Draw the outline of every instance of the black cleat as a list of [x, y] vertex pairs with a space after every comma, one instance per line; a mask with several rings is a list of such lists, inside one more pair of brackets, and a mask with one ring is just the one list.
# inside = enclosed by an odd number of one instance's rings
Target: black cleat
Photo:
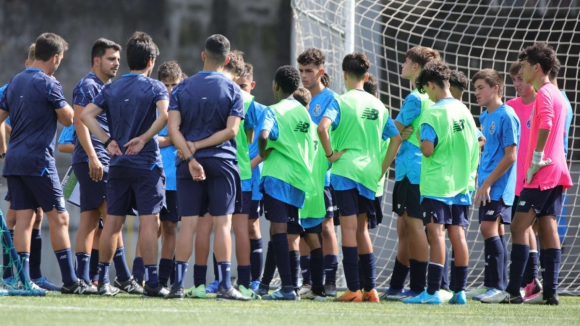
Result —
[[76, 282], [72, 284], [67, 286], [63, 285], [61, 288], [61, 293], [64, 294], [71, 294], [86, 295], [97, 294], [96, 289], [94, 286], [90, 286], [80, 279], [76, 279], [78, 280]]
[[333, 283], [327, 283], [326, 285], [325, 283], [325, 288], [324, 292], [327, 297], [336, 297], [337, 295], [336, 285]]
[[98, 288], [98, 294], [102, 296], [113, 296], [117, 295], [120, 291], [117, 287], [113, 286], [109, 283], [99, 283]]
[[546, 299], [546, 304], [549, 305], [559, 305], [559, 298], [557, 293], [554, 293], [550, 298]]
[[169, 291], [159, 283], [157, 287], [153, 288], [152, 288], [146, 283], [144, 288], [143, 295], [144, 298], [165, 298], [169, 295]]
[[132, 276], [127, 280], [122, 282], [117, 279], [119, 278], [116, 278], [113, 285], [123, 292], [130, 294], [142, 295], [143, 293], [143, 287], [137, 283], [137, 282]]
[[184, 296], [184, 288], [180, 286], [176, 288], [174, 287], [172, 287], [167, 297], [165, 298], [170, 299], [176, 299], [183, 300]]
[[257, 291], [255, 291], [256, 294], [260, 296], [267, 295], [269, 292], [269, 285], [262, 283], [260, 283]]

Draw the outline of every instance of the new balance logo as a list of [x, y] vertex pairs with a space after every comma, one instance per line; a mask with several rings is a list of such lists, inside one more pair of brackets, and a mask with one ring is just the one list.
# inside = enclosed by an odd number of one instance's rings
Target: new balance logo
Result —
[[524, 201], [519, 201], [519, 206], [525, 206], [526, 204], [526, 202]]
[[264, 251], [261, 249], [256, 249], [251, 252], [255, 253], [261, 253]]
[[366, 108], [363, 112], [361, 118], [371, 120], [376, 120], [378, 119], [379, 111], [375, 109], [370, 108]]
[[63, 255], [59, 256], [59, 259], [63, 260], [61, 259], [67, 259], [67, 255]]
[[459, 119], [461, 120], [455, 121], [453, 123], [453, 130], [454, 132], [463, 131], [465, 127], [465, 123], [464, 119]]
[[86, 288], [81, 286], [78, 286], [74, 291], [74, 293], [81, 294], [83, 294], [85, 292]]
[[493, 216], [495, 212], [492, 210], [488, 210], [486, 213], [486, 215], [491, 216]]
[[308, 122], [304, 122], [300, 121], [295, 128], [294, 131], [298, 131], [303, 133], [307, 133], [310, 126], [310, 123]]
[[308, 269], [303, 269], [302, 272], [302, 274], [308, 273]]
[[120, 252], [118, 253], [114, 256], [118, 257], [122, 256], [122, 253]]
[[135, 290], [135, 289], [132, 284], [130, 285], [128, 285], [124, 287], [125, 292], [130, 293], [134, 290]]

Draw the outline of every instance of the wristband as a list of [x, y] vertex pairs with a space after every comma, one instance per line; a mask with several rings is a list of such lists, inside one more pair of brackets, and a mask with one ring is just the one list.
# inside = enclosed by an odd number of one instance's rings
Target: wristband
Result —
[[329, 158], [335, 153], [333, 152], [329, 155], [327, 155], [325, 154], [327, 158]]
[[189, 156], [186, 160], [187, 164], [188, 163], [193, 160], [195, 159], [193, 155], [191, 156]]
[[109, 144], [114, 140], [110, 137], [104, 144], [104, 147], [107, 148]]

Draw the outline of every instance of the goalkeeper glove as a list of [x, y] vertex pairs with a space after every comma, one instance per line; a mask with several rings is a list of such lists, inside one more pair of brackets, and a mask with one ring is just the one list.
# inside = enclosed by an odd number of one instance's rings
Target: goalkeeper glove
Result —
[[536, 172], [537, 172], [542, 168], [552, 163], [552, 160], [549, 158], [545, 160], [543, 160], [544, 152], [540, 152], [534, 151], [533, 155], [532, 164], [530, 168], [528, 170], [526, 176], [526, 181], [529, 185], [532, 181], [532, 179]]

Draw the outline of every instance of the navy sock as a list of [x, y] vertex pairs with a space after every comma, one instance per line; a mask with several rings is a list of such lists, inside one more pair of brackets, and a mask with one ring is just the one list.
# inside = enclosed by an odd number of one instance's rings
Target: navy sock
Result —
[[443, 267], [443, 271], [440, 288], [445, 290], [450, 291], [449, 284], [449, 263], [447, 251], [445, 253], [445, 262]]
[[174, 269], [173, 266], [173, 260], [171, 259], [167, 259], [161, 258], [159, 264], [159, 282], [160, 282], [162, 286], [167, 286], [167, 284], [169, 280], [171, 274]]
[[95, 249], [92, 249], [90, 257], [89, 270], [89, 280], [92, 281], [98, 281], [98, 272], [99, 254], [99, 250]]
[[243, 285], [246, 289], [250, 289], [251, 275], [251, 265], [242, 266], [238, 265], [237, 269], [238, 273], [238, 278], [237, 282], [238, 286]]
[[489, 264], [490, 251], [489, 244], [487, 240], [484, 240], [484, 281], [483, 286], [488, 288], [492, 287], [491, 282], [491, 278]]
[[508, 253], [509, 253], [506, 240], [505, 235], [499, 235], [500, 239], [502, 243], [504, 250], [503, 275], [503, 283], [505, 288], [507, 288], [507, 285], [509, 281], [509, 257]]
[[142, 284], [144, 280], [145, 269], [142, 257], [135, 257], [133, 262], [132, 273], [133, 276], [137, 283]]
[[187, 272], [188, 264], [187, 262], [177, 261], [175, 261], [175, 269], [174, 267], [175, 281], [172, 287], [176, 289], [179, 287], [184, 287], [184, 282], [185, 276]]
[[530, 251], [529, 254], [528, 259], [524, 273], [524, 275], [522, 281], [521, 287], [524, 287], [533, 282], [534, 278], [537, 278], [538, 272], [538, 252], [536, 251]]
[[410, 259], [410, 289], [415, 292], [419, 293], [423, 292], [426, 285], [427, 273], [428, 262], [421, 262], [414, 259]]
[[35, 279], [42, 278], [42, 275], [40, 267], [41, 263], [42, 245], [42, 237], [40, 229], [32, 229], [31, 241], [30, 248], [30, 272], [29, 274], [31, 279]]
[[545, 257], [544, 261], [545, 265], [545, 276], [543, 279], [543, 290], [544, 298], [548, 298], [552, 296], [556, 293], [558, 284], [559, 273], [561, 260], [561, 249], [555, 249], [545, 249]]
[[348, 289], [353, 292], [360, 290], [359, 270], [358, 251], [358, 247], [350, 247], [342, 246], [343, 258], [343, 267], [344, 273], [346, 280]]
[[269, 241], [267, 250], [266, 257], [263, 274], [261, 281], [261, 283], [268, 285], [270, 284], [276, 269], [276, 264], [274, 248], [272, 241]]
[[158, 287], [159, 283], [158, 266], [156, 265], [145, 265], [145, 279], [146, 283], [150, 288], [154, 289]]
[[259, 281], [261, 276], [262, 271], [263, 259], [263, 242], [261, 238], [257, 239], [250, 239], [251, 255], [250, 253], [251, 275], [251, 281]]
[[498, 236], [494, 236], [485, 240], [485, 245], [487, 253], [486, 258], [487, 268], [489, 276], [489, 282], [486, 286], [501, 290], [505, 290], [505, 286], [503, 282], [503, 271], [504, 263], [503, 265], [504, 258], [503, 245], [500, 238]]
[[520, 296], [520, 286], [522, 282], [523, 273], [526, 265], [529, 254], [529, 245], [513, 244], [512, 246], [511, 259], [511, 263], [509, 271], [509, 282], [506, 291], [515, 297]]
[[325, 280], [325, 284], [336, 284], [336, 277], [338, 266], [338, 256], [336, 255], [325, 255], [324, 258], [324, 268]]
[[61, 272], [62, 279], [62, 283], [66, 286], [68, 286], [76, 282], [77, 278], [74, 272], [73, 262], [71, 249], [70, 248], [61, 250], [54, 252], [56, 256]]
[[315, 293], [319, 293], [324, 291], [324, 258], [322, 248], [314, 249], [310, 254], [310, 269], [311, 273], [312, 289]]
[[289, 251], [290, 272], [291, 272], [292, 285], [296, 291], [297, 289], [298, 291], [298, 283], [300, 272], [300, 255], [299, 251]]
[[26, 275], [29, 277], [30, 263], [30, 253], [26, 252], [17, 252], [21, 266], [24, 273]]
[[272, 235], [272, 241], [274, 252], [276, 264], [278, 271], [281, 280], [282, 286], [288, 287], [293, 286], [290, 263], [289, 254], [289, 249], [287, 237], [287, 233], [280, 233]]
[[194, 280], [194, 285], [196, 288], [201, 285], [205, 285], [206, 283], [207, 269], [207, 265], [198, 265], [194, 264], [193, 274]]
[[454, 289], [455, 287], [455, 259], [454, 250], [451, 251], [450, 268], [450, 285], [449, 283], [450, 289]]
[[365, 254], [359, 255], [360, 264], [362, 268], [363, 276], [363, 281], [364, 279], [363, 286], [365, 292], [370, 291], [376, 287], [376, 262], [375, 258], [374, 253]]
[[173, 272], [175, 268], [175, 254], [174, 257], [172, 259], [172, 266], [170, 274], [169, 283], [170, 284], [176, 283], [175, 282], [175, 273]]
[[89, 265], [91, 260], [91, 256], [87, 253], [78, 252], [77, 254], [76, 252], [76, 268], [75, 273], [77, 277], [83, 280], [88, 283], [91, 283], [92, 280], [90, 279], [89, 272]]
[[[440, 284], [443, 271], [443, 265], [438, 264], [430, 262], [428, 266], [428, 275], [427, 290], [428, 294], [432, 295], [437, 291], [440, 289]], [[460, 281], [456, 279], [456, 284]], [[456, 268], [456, 273], [457, 271], [457, 266]]]
[[110, 263], [100, 262], [98, 264], [99, 271], [98, 272], [99, 278], [98, 280], [99, 284], [105, 284], [110, 282], [109, 277], [109, 273]]
[[218, 264], [214, 253], [212, 256], [213, 258], [214, 277], [214, 280], [219, 280], [219, 273]]
[[232, 287], [231, 280], [231, 263], [229, 262], [219, 262], [217, 263], [218, 269], [219, 281], [220, 286], [226, 290], [228, 290]]
[[359, 283], [360, 287], [363, 288], [364, 286], [364, 274], [363, 267], [361, 263], [360, 258], [359, 259], [359, 264], [358, 262], [359, 269], [358, 267]]
[[464, 291], [466, 287], [468, 274], [468, 266], [456, 266], [455, 269], [455, 282], [453, 291], [456, 293], [461, 292], [459, 291]]
[[300, 269], [302, 276], [303, 284], [312, 284], [311, 275], [311, 256], [307, 255], [309, 256], [300, 256]]
[[[13, 276], [13, 266], [11, 265], [11, 261], [10, 250], [2, 250], [3, 260], [4, 271], [2, 277], [5, 279]], [[14, 230], [9, 230], [10, 236], [13, 241], [14, 234]]]
[[542, 276], [542, 279], [545, 279], [545, 257], [546, 257], [545, 253], [545, 249], [540, 249], [539, 252], [539, 256], [540, 272]]
[[390, 289], [395, 290], [402, 290], [404, 287], [405, 281], [409, 272], [409, 266], [404, 265], [396, 258], [390, 282]]
[[115, 266], [116, 274], [117, 279], [122, 282], [126, 281], [131, 278], [131, 273], [128, 267], [126, 260], [124, 247], [120, 247], [116, 249], [113, 260]]

